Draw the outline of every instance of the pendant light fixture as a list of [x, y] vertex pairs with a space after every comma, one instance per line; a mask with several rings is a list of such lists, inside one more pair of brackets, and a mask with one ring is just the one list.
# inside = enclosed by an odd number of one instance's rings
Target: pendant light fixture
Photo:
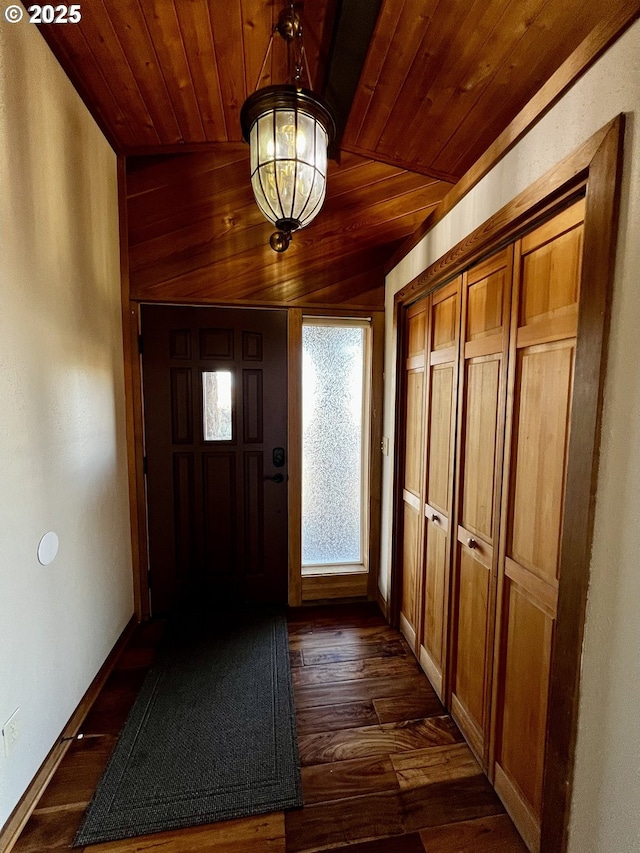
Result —
[[[329, 106], [312, 92], [308, 64], [302, 40], [302, 23], [292, 1], [281, 12], [268, 44], [258, 81], [261, 77], [277, 31], [287, 44], [288, 83], [257, 89], [243, 104], [240, 116], [243, 137], [250, 145], [251, 182], [256, 201], [263, 214], [277, 229], [270, 237], [271, 249], [283, 253], [288, 247], [294, 231], [309, 224], [319, 212], [325, 197], [327, 168], [327, 150], [335, 136], [335, 121]], [[305, 75], [307, 87], [302, 86]]]

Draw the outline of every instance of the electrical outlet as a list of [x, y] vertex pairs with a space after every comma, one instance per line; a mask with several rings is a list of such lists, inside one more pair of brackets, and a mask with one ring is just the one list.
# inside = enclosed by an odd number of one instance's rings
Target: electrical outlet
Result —
[[381, 445], [381, 451], [383, 455], [388, 456], [389, 454], [389, 438], [385, 436], [385, 437], [382, 438]]
[[20, 736], [21, 720], [19, 707], [11, 716], [4, 725], [2, 729], [2, 734], [4, 745], [5, 756], [9, 756], [13, 750]]

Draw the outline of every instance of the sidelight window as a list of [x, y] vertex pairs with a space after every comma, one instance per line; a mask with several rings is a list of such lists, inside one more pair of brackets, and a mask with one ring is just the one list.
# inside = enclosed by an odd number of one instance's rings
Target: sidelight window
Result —
[[303, 572], [365, 571], [367, 547], [365, 522], [368, 491], [368, 471], [369, 349], [370, 325], [368, 320], [342, 320], [334, 318], [306, 318], [303, 323], [303, 369], [302, 558]]

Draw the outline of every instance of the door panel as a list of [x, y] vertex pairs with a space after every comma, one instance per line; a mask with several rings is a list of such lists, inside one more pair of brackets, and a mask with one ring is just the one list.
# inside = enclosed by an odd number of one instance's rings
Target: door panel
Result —
[[452, 456], [451, 451], [451, 431], [452, 411], [454, 403], [453, 389], [455, 380], [453, 363], [436, 365], [431, 371], [429, 437], [429, 457], [427, 500], [429, 504], [435, 507], [447, 516], [450, 502]]
[[424, 395], [424, 369], [414, 368], [407, 374], [407, 407], [405, 482], [404, 487], [410, 492], [417, 496], [421, 494], [422, 486], [422, 426]]
[[419, 659], [440, 698], [444, 699], [444, 682], [446, 671], [446, 662], [449, 589], [449, 562], [451, 547], [450, 521], [452, 509], [458, 345], [461, 277], [430, 296], [430, 321], [428, 325], [428, 341], [427, 360], [429, 367], [429, 385], [427, 394], [426, 431], [427, 444], [426, 481], [424, 511], [425, 518], [422, 600]]
[[[533, 322], [544, 322], [563, 309], [577, 304], [578, 295], [580, 264], [582, 252], [583, 232], [581, 227], [576, 227], [558, 236], [553, 237], [553, 231], [548, 229], [546, 234], [540, 230], [522, 240], [523, 265], [522, 286], [519, 315], [519, 326], [526, 326]], [[583, 214], [579, 204], [568, 216], [564, 216], [563, 226], [582, 222]], [[547, 237], [549, 241], [536, 245]]]
[[[404, 632], [410, 644], [416, 639], [411, 633], [415, 630], [416, 620], [416, 591], [418, 575], [418, 544], [420, 533], [421, 518], [419, 510], [415, 509], [409, 502], [405, 502], [404, 511], [403, 567], [402, 603], [401, 614], [405, 621]], [[407, 626], [410, 630], [407, 636]]]
[[465, 343], [503, 333], [505, 297], [511, 286], [511, 272], [507, 252], [502, 252], [471, 269], [467, 275], [465, 328], [466, 332]]
[[557, 605], [559, 559], [572, 396], [584, 205], [582, 200], [516, 243], [516, 285], [512, 315], [509, 397], [514, 407], [508, 412], [499, 568], [498, 619], [494, 689], [494, 785], [531, 850], [539, 850], [549, 681]]
[[203, 479], [202, 483], [203, 523], [202, 543], [204, 550], [204, 564], [216, 579], [231, 578], [236, 571], [238, 557], [237, 548], [238, 544], [236, 511], [237, 503], [236, 458], [234, 452], [204, 452], [202, 456]]
[[456, 716], [462, 721], [465, 733], [479, 756], [483, 755], [484, 737], [483, 725], [485, 714], [486, 690], [486, 658], [488, 649], [487, 620], [490, 585], [490, 568], [479, 561], [473, 551], [459, 542], [457, 548], [458, 595], [460, 603], [457, 615], [457, 644], [455, 648], [455, 678], [452, 696], [452, 707]]
[[469, 360], [466, 366], [465, 393], [463, 403], [464, 421], [464, 475], [460, 517], [462, 526], [480, 536], [488, 542], [492, 542], [494, 514], [494, 475], [496, 460], [498, 419], [500, 399], [500, 383], [502, 363], [502, 353]]
[[508, 555], [518, 563], [546, 580], [557, 580], [565, 475], [565, 462], [569, 436], [567, 428], [570, 410], [575, 344], [573, 340], [519, 350], [516, 378], [518, 408], [515, 415], [514, 444], [515, 467], [512, 504], [512, 525]]
[[431, 352], [454, 347], [458, 337], [459, 313], [459, 304], [456, 287], [453, 293], [449, 293], [450, 285], [441, 292], [436, 292], [432, 298], [433, 303], [431, 322], [432, 322], [431, 337], [432, 344]]
[[507, 578], [504, 589], [505, 602], [504, 621], [506, 632], [501, 683], [498, 701], [502, 722], [496, 746], [500, 759], [495, 768], [495, 787], [529, 846], [535, 849], [539, 846], [539, 827], [541, 810], [549, 679], [554, 623], [553, 619], [524, 588]]
[[187, 452], [175, 452], [173, 456], [173, 485], [174, 501], [176, 573], [181, 580], [187, 579], [191, 566], [196, 558], [193, 552], [196, 537], [195, 528], [196, 524], [195, 509], [196, 504], [195, 493], [195, 481], [194, 454]]
[[404, 472], [403, 493], [403, 526], [402, 581], [400, 627], [411, 647], [415, 649], [418, 613], [418, 590], [423, 534], [423, 520], [424, 420], [426, 311], [427, 301], [423, 300], [408, 310], [406, 318], [407, 350], [405, 364]]
[[142, 306], [145, 433], [148, 468], [149, 551], [152, 607], [155, 614], [167, 612], [185, 583], [208, 589], [220, 599], [286, 602], [288, 560], [286, 468], [281, 483], [273, 480], [272, 448], [287, 447], [286, 312], [231, 309]]
[[445, 564], [448, 550], [447, 543], [447, 534], [438, 526], [430, 524], [426, 538], [425, 561], [424, 569], [425, 573], [425, 604], [423, 645], [429, 657], [441, 671], [443, 663], [444, 633], [445, 616], [443, 604], [445, 595], [444, 587], [445, 575], [443, 568]]
[[459, 404], [458, 442], [460, 449], [457, 471], [457, 534], [453, 559], [453, 585], [451, 675], [451, 712], [486, 770], [488, 761], [495, 596], [499, 518], [496, 509], [500, 500], [510, 301], [513, 258], [512, 249], [508, 248], [479, 263], [465, 275], [463, 283], [463, 323], [464, 335]]

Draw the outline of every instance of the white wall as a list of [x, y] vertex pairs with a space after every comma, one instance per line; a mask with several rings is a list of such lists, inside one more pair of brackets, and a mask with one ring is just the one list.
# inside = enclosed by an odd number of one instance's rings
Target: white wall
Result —
[[[12, 25], [0, 20], [0, 275], [0, 726], [19, 708], [20, 734], [8, 758], [0, 744], [0, 826], [4, 823], [47, 754], [133, 612], [131, 558], [126, 465], [118, 231], [116, 158], [34, 26], [24, 22]], [[40, 537], [51, 529], [59, 535], [60, 553], [48, 568], [40, 565], [35, 555]]]
[[[386, 374], [384, 432], [393, 442], [395, 406], [395, 344], [393, 326], [393, 294], [622, 111], [627, 114], [623, 187], [604, 405], [601, 456], [584, 649], [579, 724], [569, 846], [570, 853], [636, 853], [640, 848], [640, 369], [639, 349], [640, 331], [640, 141], [637, 116], [640, 106], [640, 25], [638, 21], [480, 183], [388, 275], [386, 285]], [[391, 556], [392, 454], [383, 461], [383, 536], [380, 590], [387, 597]]]

